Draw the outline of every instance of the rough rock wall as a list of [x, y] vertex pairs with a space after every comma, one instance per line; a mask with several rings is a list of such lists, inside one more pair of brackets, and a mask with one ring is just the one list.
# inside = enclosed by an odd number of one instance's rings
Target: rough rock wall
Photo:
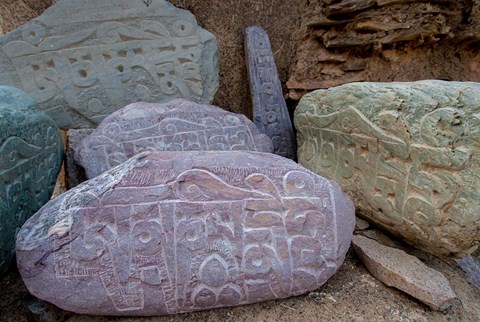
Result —
[[431, 78], [449, 80], [480, 80], [480, 57], [475, 50], [480, 47], [480, 0], [344, 0], [330, 0], [318, 1], [312, 0], [305, 11], [302, 21], [303, 40], [297, 51], [296, 59], [287, 83], [290, 98], [296, 100], [309, 91], [356, 81], [409, 81]]

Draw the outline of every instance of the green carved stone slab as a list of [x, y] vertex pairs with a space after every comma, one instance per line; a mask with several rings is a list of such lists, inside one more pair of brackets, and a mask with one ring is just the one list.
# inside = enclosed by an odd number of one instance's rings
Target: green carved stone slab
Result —
[[8, 268], [15, 249], [15, 237], [17, 232], [27, 219], [49, 200], [53, 191], [63, 156], [63, 145], [58, 128], [53, 120], [38, 109], [37, 103], [30, 97], [16, 88], [0, 86], [0, 273]]
[[407, 83], [352, 83], [329, 89], [315, 91], [303, 97], [295, 112], [295, 125], [298, 131], [298, 157], [300, 163], [318, 174], [337, 181], [354, 200], [357, 211], [360, 215], [418, 247], [440, 256], [461, 257], [476, 250], [480, 239], [480, 83], [427, 80]]
[[202, 103], [211, 103], [219, 84], [218, 65], [218, 46], [214, 35], [199, 27], [196, 18], [189, 11], [178, 9], [166, 0], [59, 0], [38, 17], [0, 38], [0, 84], [21, 88], [38, 102], [39, 107], [63, 129], [95, 127], [107, 116], [128, 104], [140, 101], [149, 102], [167, 102], [176, 98], [183, 98]]

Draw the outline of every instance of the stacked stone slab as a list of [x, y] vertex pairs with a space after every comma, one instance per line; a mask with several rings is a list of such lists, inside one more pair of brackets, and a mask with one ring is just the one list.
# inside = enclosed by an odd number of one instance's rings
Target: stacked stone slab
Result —
[[218, 67], [216, 39], [213, 35], [199, 27], [195, 18], [190, 12], [178, 9], [165, 0], [134, 1], [130, 0], [98, 0], [92, 1], [60, 0], [37, 18], [0, 38], [0, 84], [21, 88], [38, 102], [41, 109], [54, 119], [60, 128], [94, 127], [106, 116], [130, 103], [139, 101], [156, 102], [165, 102], [175, 98], [184, 98], [203, 103], [210, 103], [218, 87]]
[[20, 90], [10, 87], [0, 86], [0, 272], [6, 271], [11, 261], [15, 247], [15, 237], [18, 230], [28, 218], [49, 200], [54, 188], [57, 176], [63, 157], [63, 147], [58, 128], [53, 121], [40, 110], [34, 100]]
[[302, 99], [295, 113], [295, 124], [298, 131], [298, 157], [301, 164], [319, 174], [338, 182], [353, 199], [360, 215], [409, 242], [438, 256], [461, 257], [477, 248], [480, 240], [480, 108], [480, 84], [471, 82], [450, 82], [429, 80], [410, 83], [353, 83], [329, 89], [313, 92]]
[[228, 151], [241, 150], [265, 152], [273, 152], [271, 139], [260, 132], [250, 120], [243, 115], [231, 113], [215, 106], [198, 104], [180, 98], [164, 104], [136, 103], [129, 105], [104, 119], [98, 127], [75, 147], [75, 159], [84, 168], [87, 178], [92, 178], [118, 165], [138, 153], [145, 151], [190, 151], [194, 150], [211, 151]]
[[320, 287], [340, 266], [350, 245], [355, 220], [353, 204], [335, 183], [316, 175], [290, 160], [271, 154], [240, 151], [193, 151], [189, 152], [145, 152], [98, 176], [72, 189], [46, 205], [24, 225], [17, 239], [17, 262], [24, 281], [32, 294], [65, 309], [79, 313], [110, 315], [160, 315], [239, 305], [302, 294]]

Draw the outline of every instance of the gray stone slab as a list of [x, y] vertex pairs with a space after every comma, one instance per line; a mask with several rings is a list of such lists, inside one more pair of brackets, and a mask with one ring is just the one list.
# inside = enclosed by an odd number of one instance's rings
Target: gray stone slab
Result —
[[66, 180], [67, 188], [70, 189], [87, 180], [83, 167], [76, 162], [74, 158], [75, 151], [79, 143], [94, 131], [94, 129], [72, 129], [67, 131], [67, 141], [65, 155], [65, 168]]
[[246, 28], [245, 35], [245, 49], [248, 75], [250, 84], [250, 91], [252, 99], [254, 122], [262, 133], [267, 134], [272, 140], [274, 147], [274, 153], [292, 159], [296, 159], [296, 145], [293, 127], [286, 104], [278, 74], [267, 33], [260, 27], [254, 26]]
[[426, 80], [417, 82], [397, 83], [352, 83], [329, 89], [316, 91], [303, 97], [295, 112], [295, 123], [298, 133], [298, 157], [301, 164], [319, 174], [338, 182], [354, 200], [358, 213], [368, 220], [417, 247], [439, 256], [460, 258], [477, 249], [480, 239], [480, 83]]
[[451, 287], [446, 277], [441, 273], [427, 266], [417, 258], [406, 253], [402, 250], [386, 246], [364, 236], [356, 235], [353, 238], [353, 246], [356, 252], [364, 264], [372, 275], [387, 285], [403, 291], [427, 305], [432, 309], [437, 310], [445, 310], [450, 306], [457, 297]]
[[218, 87], [218, 75], [217, 44], [214, 36], [198, 26], [195, 18], [190, 12], [178, 9], [165, 0], [142, 1], [138, 0], [84, 0], [60, 0], [37, 18], [0, 38], [0, 84], [16, 86], [31, 95], [39, 104], [40, 108], [55, 120], [59, 127], [66, 129], [84, 127], [94, 127], [106, 116], [130, 103], [140, 101], [163, 102], [176, 98], [187, 98], [194, 101], [210, 103]]
[[92, 178], [121, 163], [138, 153], [145, 151], [167, 151], [216, 150], [221, 151], [246, 150], [264, 152], [273, 152], [272, 141], [264, 134], [260, 133], [253, 123], [243, 115], [229, 112], [215, 106], [198, 104], [180, 98], [164, 104], [138, 103], [131, 104], [104, 119], [100, 125], [87, 137], [75, 147], [75, 159], [85, 170], [87, 178]]
[[272, 154], [240, 151], [184, 151], [178, 152], [144, 152], [113, 169], [70, 190], [45, 206], [22, 227], [17, 240], [17, 262], [25, 284], [32, 294], [67, 310], [82, 313], [105, 315], [161, 315], [233, 306], [292, 296], [315, 290], [326, 282], [342, 264], [351, 241], [355, 221], [353, 204], [336, 184], [309, 171], [290, 160]]
[[63, 158], [63, 145], [59, 131], [53, 120], [43, 113], [32, 98], [16, 88], [0, 86], [0, 273], [7, 269], [14, 253], [16, 233], [26, 220], [50, 199]]

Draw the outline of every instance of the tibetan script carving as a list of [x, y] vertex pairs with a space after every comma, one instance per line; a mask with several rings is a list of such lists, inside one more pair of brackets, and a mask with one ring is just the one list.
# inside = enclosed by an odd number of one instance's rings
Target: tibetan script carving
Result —
[[354, 209], [352, 203], [336, 184], [313, 173], [291, 161], [272, 154], [240, 151], [190, 151], [186, 152], [144, 152], [107, 172], [78, 186], [50, 202], [24, 225], [17, 240], [17, 255], [20, 271], [27, 286], [34, 295], [66, 309], [80, 313], [111, 315], [160, 315], [239, 305], [301, 294], [318, 288], [332, 276], [343, 261], [351, 240], [354, 226]]
[[145, 151], [162, 151], [221, 150], [225, 151], [236, 150], [246, 150], [264, 152], [273, 152], [272, 143], [267, 136], [259, 132], [253, 123], [243, 115], [231, 113], [215, 106], [198, 104], [182, 99], [177, 99], [166, 104], [136, 103], [129, 105], [106, 118], [94, 132], [80, 142], [75, 148], [75, 157], [78, 163], [83, 167], [88, 178], [92, 178], [118, 165], [138, 153]]
[[317, 91], [304, 97], [295, 114], [295, 122], [299, 135], [299, 162], [315, 172], [338, 182], [356, 202], [357, 211], [365, 217], [416, 246], [439, 256], [461, 257], [475, 249], [480, 241], [480, 127], [480, 84], [469, 82], [420, 81], [411, 83], [353, 83], [326, 90]]
[[296, 143], [292, 124], [283, 94], [267, 33], [260, 27], [248, 27], [245, 32], [245, 49], [252, 101], [254, 118], [254, 122], [262, 133], [267, 134], [272, 140], [274, 148], [274, 153], [291, 159], [295, 159], [296, 151]]
[[49, 200], [55, 186], [56, 178], [63, 158], [63, 146], [58, 129], [53, 121], [39, 110], [34, 100], [18, 89], [0, 86], [0, 272], [4, 271], [9, 266], [15, 247], [15, 237], [18, 230], [28, 218]]
[[153, 0], [148, 7], [140, 1], [118, 0], [114, 2], [106, 0], [88, 1], [62, 0], [47, 10], [44, 14], [25, 25], [0, 38], [0, 83], [22, 88], [36, 100], [41, 108], [63, 128], [72, 128], [95, 126], [106, 116], [130, 103], [139, 101], [162, 102], [177, 98], [186, 98], [199, 102], [210, 103], [218, 86], [217, 44], [214, 36], [205, 30], [199, 28], [193, 15], [186, 11], [178, 9], [165, 0]]

